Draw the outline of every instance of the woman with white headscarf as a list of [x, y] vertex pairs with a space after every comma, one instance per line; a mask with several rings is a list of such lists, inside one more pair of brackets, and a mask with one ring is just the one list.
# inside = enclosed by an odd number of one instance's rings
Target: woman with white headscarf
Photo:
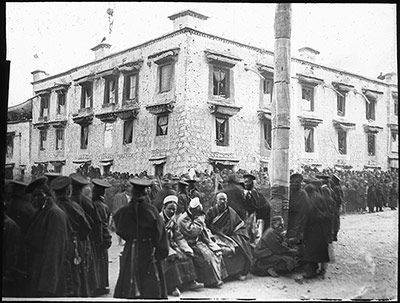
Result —
[[192, 249], [194, 254], [193, 260], [199, 282], [204, 283], [204, 287], [215, 287], [220, 288], [223, 284], [222, 280], [228, 276], [222, 256], [222, 250], [210, 237], [211, 232], [207, 228], [205, 224], [205, 214], [203, 211], [202, 206], [198, 197], [194, 197], [190, 202], [187, 211], [181, 214], [178, 220], [178, 226], [180, 231], [183, 235]]
[[174, 296], [180, 296], [180, 289], [191, 290], [199, 289], [204, 287], [203, 284], [196, 281], [196, 273], [192, 258], [193, 258], [193, 250], [178, 229], [176, 212], [178, 203], [178, 197], [175, 195], [169, 195], [164, 198], [162, 210], [160, 214], [162, 218], [169, 241], [169, 251], [168, 256], [162, 263], [163, 270], [167, 279], [166, 278], [167, 289], [168, 293]]

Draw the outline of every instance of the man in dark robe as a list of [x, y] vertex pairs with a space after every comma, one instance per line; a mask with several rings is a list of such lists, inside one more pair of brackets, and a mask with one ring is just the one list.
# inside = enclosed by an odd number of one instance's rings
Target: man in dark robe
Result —
[[392, 182], [392, 185], [389, 191], [389, 199], [388, 206], [389, 206], [391, 210], [396, 210], [396, 209], [398, 202], [399, 197], [398, 193], [397, 184], [396, 182]]
[[71, 295], [71, 290], [66, 288], [66, 275], [69, 269], [66, 261], [66, 257], [68, 246], [68, 219], [66, 214], [55, 203], [48, 187], [46, 184], [47, 177], [40, 177], [29, 184], [25, 191], [32, 194], [32, 204], [37, 210], [31, 221], [25, 236], [28, 252], [28, 264], [27, 297], [62, 297]]
[[222, 192], [226, 193], [228, 198], [228, 205], [234, 209], [238, 214], [242, 220], [246, 222], [247, 218], [248, 218], [247, 209], [246, 210], [244, 195], [243, 188], [236, 184], [237, 179], [235, 174], [233, 173], [229, 175], [228, 176], [226, 181], [226, 185], [227, 184], [225, 188], [223, 188]]
[[175, 192], [172, 188], [172, 182], [168, 179], [164, 179], [162, 182], [162, 189], [159, 191], [158, 191], [154, 200], [155, 201], [151, 201], [152, 203], [156, 208], [159, 214], [160, 211], [161, 213], [164, 198], [169, 195], [176, 195], [176, 190]]
[[105, 189], [112, 186], [105, 179], [96, 179], [96, 178], [92, 180], [93, 186], [94, 184], [92, 195], [92, 202], [97, 214], [97, 216], [100, 220], [99, 222], [95, 222], [93, 231], [95, 243], [95, 256], [97, 271], [99, 275], [99, 286], [97, 290], [95, 290], [95, 295], [103, 295], [109, 293], [109, 265], [108, 250], [112, 244], [110, 231], [108, 226], [110, 217], [110, 211], [104, 200]]
[[[329, 262], [328, 245], [333, 237], [329, 217], [329, 211], [323, 197], [319, 192], [314, 184], [306, 184], [305, 189], [309, 198], [310, 208], [304, 232], [304, 243], [305, 241], [304, 253], [302, 259], [306, 264], [306, 273], [302, 276], [307, 279], [317, 277], [318, 271], [322, 270], [325, 275], [326, 267], [326, 263]], [[321, 268], [319, 268], [319, 263], [321, 263]]]
[[[129, 181], [125, 181], [122, 185], [122, 192], [116, 194], [113, 199], [112, 202], [111, 217], [112, 217], [111, 221], [110, 230], [115, 231], [115, 227], [114, 216], [119, 209], [124, 206], [128, 205], [131, 198], [132, 186], [130, 182]], [[122, 245], [122, 240], [118, 235], [118, 241], [119, 245]]]
[[343, 192], [340, 183], [341, 179], [336, 175], [334, 173], [331, 177], [331, 187], [333, 191], [333, 198], [336, 204], [335, 218], [334, 219], [333, 226], [334, 230], [333, 241], [337, 241], [337, 235], [340, 229], [340, 210], [343, 204], [344, 204], [343, 195], [344, 197]]
[[245, 279], [249, 271], [251, 261], [252, 257], [248, 234], [245, 223], [239, 216], [234, 209], [228, 206], [227, 195], [221, 191], [216, 197], [216, 205], [210, 208], [207, 212], [205, 221], [207, 226], [215, 236], [217, 239], [217, 244], [222, 247], [223, 257], [229, 277], [232, 277], [242, 281]]
[[70, 199], [71, 185], [70, 187], [71, 182], [70, 178], [66, 176], [60, 176], [51, 181], [50, 186], [54, 193], [57, 205], [67, 214], [69, 226], [69, 246], [67, 258], [71, 266], [72, 281], [70, 281], [73, 292], [72, 296], [79, 297], [88, 297], [90, 294], [87, 288], [88, 282], [84, 279], [88, 279], [85, 273], [84, 263], [82, 261], [85, 253], [83, 244], [80, 242], [87, 241], [91, 228], [91, 227], [81, 206], [72, 200]]
[[11, 180], [7, 186], [5, 192], [6, 208], [6, 212], [8, 216], [16, 222], [21, 229], [22, 236], [26, 233], [27, 228], [33, 215], [36, 212], [30, 200], [31, 198], [29, 194], [25, 193], [25, 191], [27, 184], [21, 181]]
[[299, 253], [297, 249], [291, 248], [288, 244], [284, 235], [284, 222], [282, 216], [274, 216], [272, 222], [272, 226], [267, 229], [263, 234], [254, 251], [254, 258], [252, 263], [251, 272], [258, 276], [264, 276], [269, 275], [273, 277], [278, 277], [280, 272], [290, 272], [298, 265], [299, 257]]
[[301, 254], [304, 247], [304, 231], [309, 210], [310, 207], [307, 193], [301, 188], [303, 177], [301, 174], [295, 173], [290, 176], [290, 186], [289, 207], [287, 228], [287, 232], [286, 236], [289, 240], [289, 244], [294, 247], [297, 247]]
[[120, 261], [120, 269], [114, 295], [115, 298], [129, 298], [166, 299], [167, 295], [165, 278], [161, 265], [161, 261], [167, 257], [169, 249], [168, 240], [162, 220], [156, 208], [152, 204], [145, 202], [148, 200], [146, 189], [151, 185], [151, 181], [135, 178], [130, 180], [133, 186], [132, 193], [132, 199], [128, 205], [119, 209], [115, 215], [116, 232], [120, 237], [126, 241]]
[[86, 241], [79, 241], [78, 244], [82, 246], [81, 251], [86, 252], [82, 257], [82, 261], [84, 268], [84, 273], [86, 277], [83, 281], [87, 281], [87, 286], [83, 285], [83, 288], [87, 289], [88, 296], [94, 296], [96, 291], [99, 287], [99, 276], [96, 265], [95, 254], [95, 244], [94, 233], [93, 231], [96, 225], [100, 224], [100, 220], [91, 200], [87, 195], [83, 194], [83, 190], [89, 183], [85, 177], [77, 173], [70, 174], [72, 190], [71, 199], [80, 205], [83, 209], [85, 213], [87, 221], [90, 223], [91, 230]]
[[193, 179], [189, 179], [185, 181], [189, 184], [188, 189], [188, 194], [190, 199], [197, 197], [200, 199], [201, 199], [201, 195], [196, 185], [197, 181]]
[[2, 297], [23, 297], [25, 294], [25, 286], [27, 274], [26, 271], [26, 251], [23, 242], [23, 238], [20, 227], [18, 225], [14, 220], [7, 216], [5, 210], [5, 205], [3, 209], [3, 214], [2, 263]]
[[190, 184], [182, 180], [178, 182], [178, 205], [176, 214], [178, 215], [186, 211], [190, 202], [190, 198], [187, 190], [189, 185]]

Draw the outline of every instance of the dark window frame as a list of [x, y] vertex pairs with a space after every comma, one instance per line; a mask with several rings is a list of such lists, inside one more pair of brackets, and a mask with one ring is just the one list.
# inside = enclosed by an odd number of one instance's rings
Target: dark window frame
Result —
[[156, 177], [158, 176], [162, 177], [164, 174], [165, 163], [161, 163], [159, 164], [155, 164], [154, 167], [154, 173]]
[[[231, 97], [231, 87], [230, 83], [231, 75], [231, 69], [226, 67], [215, 64], [212, 64], [212, 96], [215, 97], [219, 97], [227, 99]], [[218, 80], [215, 73], [216, 71], [220, 71], [225, 72], [225, 78], [220, 81], [218, 81]], [[223, 84], [223, 93], [220, 92], [222, 92], [221, 85], [217, 85], [219, 83]]]
[[[80, 136], [80, 149], [86, 149], [88, 148], [89, 136], [89, 125], [81, 125]], [[85, 137], [85, 129], [87, 129], [86, 138]]]
[[367, 136], [367, 148], [368, 156], [375, 156], [376, 154], [376, 134], [370, 133], [368, 133]]
[[312, 127], [304, 127], [304, 131], [306, 131], [306, 129], [309, 129], [310, 131], [310, 135], [307, 139], [305, 136], [305, 152], [310, 153], [316, 152], [315, 151], [315, 139], [314, 128]]
[[[93, 108], [93, 82], [87, 82], [83, 84], [81, 84], [81, 100], [80, 107], [81, 109], [88, 108]], [[86, 97], [86, 92], [90, 92], [90, 97], [89, 95], [90, 100], [89, 103], [89, 107], [87, 106]]]
[[6, 141], [7, 139], [6, 145], [7, 143], [6, 157], [11, 158], [13, 157], [14, 151], [14, 140], [15, 136], [13, 132], [12, 134], [7, 134]]
[[[173, 82], [174, 66], [174, 62], [169, 61], [158, 65], [158, 92], [160, 93], [164, 93], [170, 91], [171, 91]], [[169, 79], [167, 83], [168, 84], [167, 87], [163, 87], [163, 84], [165, 84], [164, 79], [163, 69], [167, 67], [168, 65], [170, 68], [169, 75]]]
[[271, 150], [272, 146], [272, 122], [270, 119], [266, 119], [262, 121], [263, 125], [263, 135], [264, 143], [265, 147], [269, 150]]
[[[123, 123], [123, 145], [130, 144], [133, 142], [133, 120], [125, 120]], [[128, 128], [129, 125], [126, 124], [130, 124], [131, 131], [130, 129], [130, 134], [129, 136], [128, 129]]]
[[[164, 136], [168, 135], [169, 119], [169, 114], [164, 114], [162, 115], [158, 115], [156, 118], [156, 136]], [[165, 117], [166, 117], [166, 123], [160, 124], [160, 120]], [[165, 132], [164, 130], [163, 130], [162, 126], [166, 126]]]
[[[229, 138], [230, 133], [229, 122], [229, 118], [227, 117], [222, 117], [216, 116], [215, 119], [216, 133], [216, 138], [215, 138], [217, 147], [218, 146], [229, 146], [230, 141]], [[219, 120], [224, 120], [224, 122], [220, 123]]]
[[395, 116], [398, 116], [398, 99], [396, 99], [398, 98], [394, 99], [394, 112], [393, 112]]
[[[49, 110], [50, 100], [50, 94], [42, 94], [44, 95], [40, 95], [40, 113], [39, 117], [41, 118], [45, 118], [49, 117], [50, 109]], [[47, 114], [48, 115], [44, 116], [44, 110], [47, 109]]]
[[315, 87], [310, 85], [305, 84], [301, 84], [301, 96], [303, 101], [303, 99], [308, 100], [302, 97], [304, 97], [304, 91], [310, 90], [310, 96], [311, 100], [309, 100], [310, 104], [310, 109], [306, 109], [309, 111], [312, 111], [312, 113], [315, 109], [315, 95], [314, 91]]
[[[117, 104], [118, 102], [118, 84], [119, 76], [106, 76], [108, 77], [104, 77], [105, 81], [104, 97], [103, 104]], [[113, 80], [114, 84], [114, 102], [110, 102], [110, 84]]]
[[342, 130], [338, 130], [338, 148], [339, 154], [346, 155], [347, 153], [347, 132]]
[[61, 114], [61, 108], [63, 105], [64, 109], [64, 115], [66, 112], [66, 92], [62, 90], [61, 91], [57, 91], [57, 114]]
[[45, 143], [47, 140], [47, 130], [40, 130], [39, 133], [39, 149], [42, 151], [46, 149]]
[[[132, 72], [134, 73], [124, 74], [123, 94], [123, 101], [133, 100], [137, 100], [138, 96], [139, 76], [139, 72]], [[130, 78], [130, 77], [135, 76], [135, 86], [134, 97], [130, 96], [131, 83]]]
[[[56, 140], [56, 144], [55, 149], [58, 150], [62, 150], [64, 149], [65, 135], [65, 130], [63, 129], [56, 129], [55, 134]], [[61, 139], [59, 139], [59, 134], [63, 135]], [[59, 141], [62, 141], [61, 146], [59, 146]]]
[[367, 99], [370, 101], [368, 103], [366, 100], [366, 119], [369, 120], [373, 120], [373, 122], [376, 118], [376, 100]]
[[337, 115], [340, 116], [345, 116], [346, 112], [346, 93], [341, 91], [338, 92], [342, 95], [337, 94]]

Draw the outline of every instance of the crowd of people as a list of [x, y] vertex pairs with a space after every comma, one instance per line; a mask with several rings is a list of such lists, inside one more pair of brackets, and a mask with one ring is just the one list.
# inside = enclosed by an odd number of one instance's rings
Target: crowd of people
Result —
[[198, 172], [190, 170], [184, 175], [152, 176], [143, 171], [139, 174], [113, 173], [89, 176], [87, 168], [67, 176], [42, 170], [29, 184], [14, 179], [6, 183], [3, 223], [3, 297], [95, 297], [109, 293], [108, 250], [112, 244], [111, 236], [114, 231], [122, 248], [119, 274], [113, 297], [118, 298], [164, 298], [181, 295], [184, 290], [200, 290], [205, 287], [220, 288], [229, 280], [245, 281], [249, 274], [277, 277], [297, 269], [303, 273], [302, 279], [324, 278], [329, 262], [333, 260], [333, 243], [338, 240], [341, 212], [348, 211], [351, 204], [355, 212], [380, 211], [386, 206], [396, 210], [398, 197], [398, 172], [333, 170], [327, 169], [321, 171], [307, 167], [301, 172], [291, 172], [290, 179], [289, 212], [287, 222], [280, 216], [272, 216], [270, 197], [268, 173], [260, 171], [236, 171]]

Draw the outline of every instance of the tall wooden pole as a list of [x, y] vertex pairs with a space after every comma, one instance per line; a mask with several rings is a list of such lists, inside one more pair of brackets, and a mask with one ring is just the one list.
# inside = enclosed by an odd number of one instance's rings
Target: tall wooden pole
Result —
[[274, 67], [274, 94], [272, 104], [272, 143], [271, 162], [272, 166], [271, 177], [271, 193], [272, 215], [281, 215], [284, 219], [287, 228], [289, 201], [289, 142], [290, 120], [290, 74], [291, 52], [291, 3], [278, 3], [276, 7], [274, 28], [275, 32]]

